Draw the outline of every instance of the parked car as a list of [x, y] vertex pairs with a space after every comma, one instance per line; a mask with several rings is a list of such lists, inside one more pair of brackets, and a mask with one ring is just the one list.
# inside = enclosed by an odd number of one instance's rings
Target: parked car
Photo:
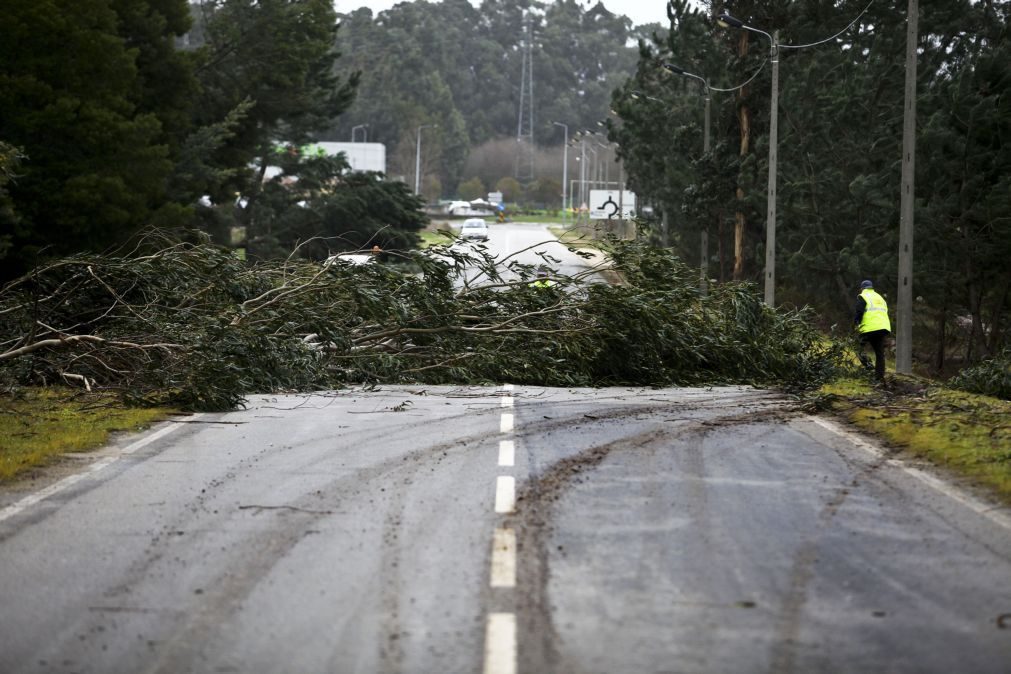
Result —
[[375, 263], [375, 255], [368, 253], [344, 253], [340, 254], [330, 255], [323, 264], [324, 267], [328, 267], [336, 263], [354, 265], [361, 265]]
[[460, 237], [465, 240], [471, 240], [488, 241], [489, 238], [488, 227], [484, 220], [477, 218], [472, 218], [464, 221], [461, 227], [460, 233]]

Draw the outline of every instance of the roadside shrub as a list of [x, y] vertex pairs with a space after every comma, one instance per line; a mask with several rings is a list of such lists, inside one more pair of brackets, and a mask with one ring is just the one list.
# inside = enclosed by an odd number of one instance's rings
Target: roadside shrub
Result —
[[963, 370], [949, 382], [949, 386], [969, 392], [992, 396], [1005, 400], [1011, 400], [1011, 347], [991, 359], [985, 360], [978, 364]]

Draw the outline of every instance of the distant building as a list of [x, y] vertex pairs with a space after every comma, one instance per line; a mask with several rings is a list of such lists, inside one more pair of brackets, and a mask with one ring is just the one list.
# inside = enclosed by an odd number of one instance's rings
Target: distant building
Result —
[[491, 204], [483, 200], [480, 199], [472, 201], [453, 201], [445, 206], [445, 210], [446, 214], [454, 216], [485, 216], [492, 215], [492, 211], [490, 210]]
[[313, 148], [321, 148], [328, 156], [334, 156], [340, 153], [344, 153], [352, 171], [373, 171], [386, 173], [386, 149], [383, 143], [353, 142], [319, 142], [303, 148], [303, 152], [309, 151]]

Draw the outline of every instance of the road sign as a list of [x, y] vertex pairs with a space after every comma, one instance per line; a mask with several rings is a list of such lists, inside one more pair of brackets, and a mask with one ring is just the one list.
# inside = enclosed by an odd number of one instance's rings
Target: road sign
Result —
[[636, 196], [633, 192], [616, 190], [591, 190], [589, 204], [589, 218], [596, 220], [619, 219], [628, 219], [634, 216]]

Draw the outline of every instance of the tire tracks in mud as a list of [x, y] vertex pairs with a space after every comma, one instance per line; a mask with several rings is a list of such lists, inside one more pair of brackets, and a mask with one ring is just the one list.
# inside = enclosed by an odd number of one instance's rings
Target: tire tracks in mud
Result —
[[[737, 401], [717, 408], [737, 408], [740, 412], [707, 418], [656, 419], [658, 423], [676, 421], [676, 426], [662, 425], [599, 445], [593, 445], [552, 463], [538, 475], [531, 475], [517, 494], [515, 512], [503, 521], [516, 531], [519, 580], [516, 587], [515, 603], [518, 625], [518, 638], [522, 646], [520, 657], [523, 671], [548, 671], [558, 674], [569, 672], [566, 663], [561, 662], [557, 647], [559, 636], [554, 625], [549, 593], [551, 551], [549, 542], [553, 529], [553, 508], [574, 485], [579, 483], [610, 456], [619, 452], [655, 451], [674, 440], [692, 436], [705, 436], [710, 430], [773, 420], [784, 420], [796, 415], [796, 411], [782, 399]], [[630, 406], [595, 413], [590, 417], [555, 420], [550, 424], [536, 423], [525, 425], [521, 436], [555, 426], [573, 427], [617, 421], [630, 416], [670, 414], [674, 401], [662, 405]], [[703, 406], [693, 401], [692, 409]]]
[[[379, 556], [378, 580], [381, 633], [377, 635], [378, 661], [386, 672], [401, 671], [404, 653], [400, 643], [402, 632], [399, 603], [403, 575], [401, 529], [407, 493], [417, 474], [456, 455], [476, 451], [499, 434], [489, 430], [421, 447], [348, 472], [294, 499], [268, 505], [223, 503], [231, 486], [258, 469], [256, 465], [270, 455], [296, 446], [265, 448], [237, 462], [222, 475], [208, 480], [189, 506], [155, 533], [139, 558], [129, 568], [116, 585], [103, 591], [104, 603], [127, 604], [150, 579], [180, 573], [179, 568], [199, 561], [179, 552], [177, 547], [183, 540], [198, 545], [194, 537], [211, 537], [231, 522], [262, 518], [261, 525], [222, 545], [204, 546], [220, 549], [214, 577], [200, 588], [197, 596], [184, 601], [185, 607], [170, 611], [175, 624], [159, 633], [152, 619], [144, 636], [148, 647], [148, 672], [187, 671], [200, 660], [202, 646], [214, 637], [223, 622], [236, 613], [264, 579], [303, 539], [318, 532], [319, 523], [339, 512], [344, 500], [367, 497], [372, 490], [382, 495], [383, 518]], [[95, 613], [76, 631], [87, 634], [106, 631], [107, 611]], [[155, 607], [152, 611], [165, 617], [168, 611]]]
[[858, 466], [854, 460], [836, 449], [836, 454], [855, 474], [846, 485], [836, 488], [825, 502], [818, 514], [815, 527], [796, 552], [790, 573], [788, 589], [775, 628], [776, 637], [771, 659], [771, 671], [786, 673], [795, 672], [797, 651], [800, 641], [803, 609], [807, 602], [810, 585], [814, 577], [814, 569], [818, 559], [818, 548], [823, 535], [828, 529], [854, 489], [858, 488], [862, 482], [872, 477], [896, 455], [897, 451], [885, 452]]

